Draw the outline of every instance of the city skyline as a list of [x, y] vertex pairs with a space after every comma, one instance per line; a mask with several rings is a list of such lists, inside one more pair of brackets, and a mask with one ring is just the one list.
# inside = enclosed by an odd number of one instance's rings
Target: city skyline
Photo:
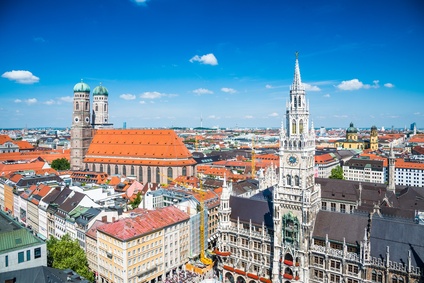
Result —
[[311, 108], [311, 119], [315, 126], [348, 128], [350, 121], [362, 129], [373, 126], [402, 128], [416, 122], [419, 129], [424, 125], [424, 100], [422, 83], [424, 56], [421, 51], [424, 45], [424, 10], [420, 0], [388, 3], [381, 1], [331, 1], [324, 5], [309, 1], [286, 3], [282, 1], [197, 1], [193, 0], [175, 1], [168, 0], [132, 1], [128, 0], [82, 1], [7, 1], [0, 6], [1, 39], [0, 50], [0, 128], [26, 127], [70, 127], [72, 119], [73, 86], [82, 79], [93, 89], [101, 83], [109, 90], [110, 121], [119, 129], [125, 121], [128, 128], [141, 127], [225, 127], [280, 127], [293, 78], [295, 51], [299, 51], [300, 70]]

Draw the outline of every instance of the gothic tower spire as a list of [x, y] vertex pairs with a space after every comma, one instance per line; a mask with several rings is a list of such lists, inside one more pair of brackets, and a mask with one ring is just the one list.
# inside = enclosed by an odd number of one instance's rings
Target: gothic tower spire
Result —
[[[281, 126], [279, 157], [280, 155], [279, 181], [274, 190], [273, 197], [273, 203], [274, 213], [273, 217], [274, 227], [274, 251], [272, 277], [272, 282], [282, 282], [281, 275], [285, 269], [290, 267], [285, 264], [280, 264], [282, 257], [288, 253], [292, 256], [306, 257], [310, 242], [310, 236], [313, 229], [313, 224], [321, 204], [320, 193], [320, 186], [314, 182], [314, 170], [315, 136], [313, 130], [309, 128], [309, 105], [306, 100], [306, 93], [301, 81], [298, 52], [296, 53], [293, 83], [290, 88], [290, 100], [286, 107], [286, 127]], [[301, 282], [309, 282], [308, 262], [307, 262], [298, 270]], [[297, 228], [292, 229], [291, 223]]]

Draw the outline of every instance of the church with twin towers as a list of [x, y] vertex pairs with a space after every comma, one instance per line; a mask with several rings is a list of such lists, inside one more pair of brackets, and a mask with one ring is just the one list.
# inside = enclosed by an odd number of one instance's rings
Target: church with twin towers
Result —
[[[318, 178], [314, 177], [315, 155], [315, 131], [310, 119], [310, 108], [301, 78], [298, 55], [296, 54], [293, 82], [291, 86], [280, 132], [279, 167], [272, 166], [262, 171], [258, 178], [259, 185], [257, 193], [249, 197], [238, 196], [230, 184], [224, 180], [218, 213], [218, 232], [216, 236], [215, 259], [215, 270], [222, 282], [239, 283], [306, 282], [360, 283], [364, 282], [417, 283], [424, 282], [424, 247], [422, 239], [424, 225], [415, 224], [416, 209], [414, 205], [423, 203], [415, 198], [421, 196], [417, 188], [394, 186], [394, 153], [388, 158], [391, 169], [389, 184], [381, 184]], [[93, 102], [91, 103], [90, 87], [82, 82], [75, 84], [71, 136], [71, 165], [73, 170], [86, 170], [130, 177], [143, 183], [152, 182], [165, 184], [179, 176], [193, 176], [196, 172], [196, 162], [182, 141], [172, 129], [113, 129], [109, 119], [108, 90], [100, 85], [93, 90]]]

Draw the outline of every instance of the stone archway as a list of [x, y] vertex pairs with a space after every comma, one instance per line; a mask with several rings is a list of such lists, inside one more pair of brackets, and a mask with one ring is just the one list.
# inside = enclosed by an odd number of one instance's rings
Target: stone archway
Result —
[[228, 272], [225, 274], [224, 281], [225, 283], [229, 282], [230, 283], [235, 283], [235, 280], [233, 276], [230, 272]]
[[246, 283], [245, 279], [241, 276], [238, 276], [237, 279], [237, 283]]

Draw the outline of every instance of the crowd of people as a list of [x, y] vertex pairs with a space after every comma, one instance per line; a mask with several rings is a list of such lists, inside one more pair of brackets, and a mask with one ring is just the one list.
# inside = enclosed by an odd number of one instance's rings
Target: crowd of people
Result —
[[199, 275], [193, 272], [189, 271], [183, 271], [179, 272], [175, 272], [169, 275], [167, 275], [164, 281], [164, 283], [184, 283], [195, 282], [199, 282], [201, 278], [200, 279]]

